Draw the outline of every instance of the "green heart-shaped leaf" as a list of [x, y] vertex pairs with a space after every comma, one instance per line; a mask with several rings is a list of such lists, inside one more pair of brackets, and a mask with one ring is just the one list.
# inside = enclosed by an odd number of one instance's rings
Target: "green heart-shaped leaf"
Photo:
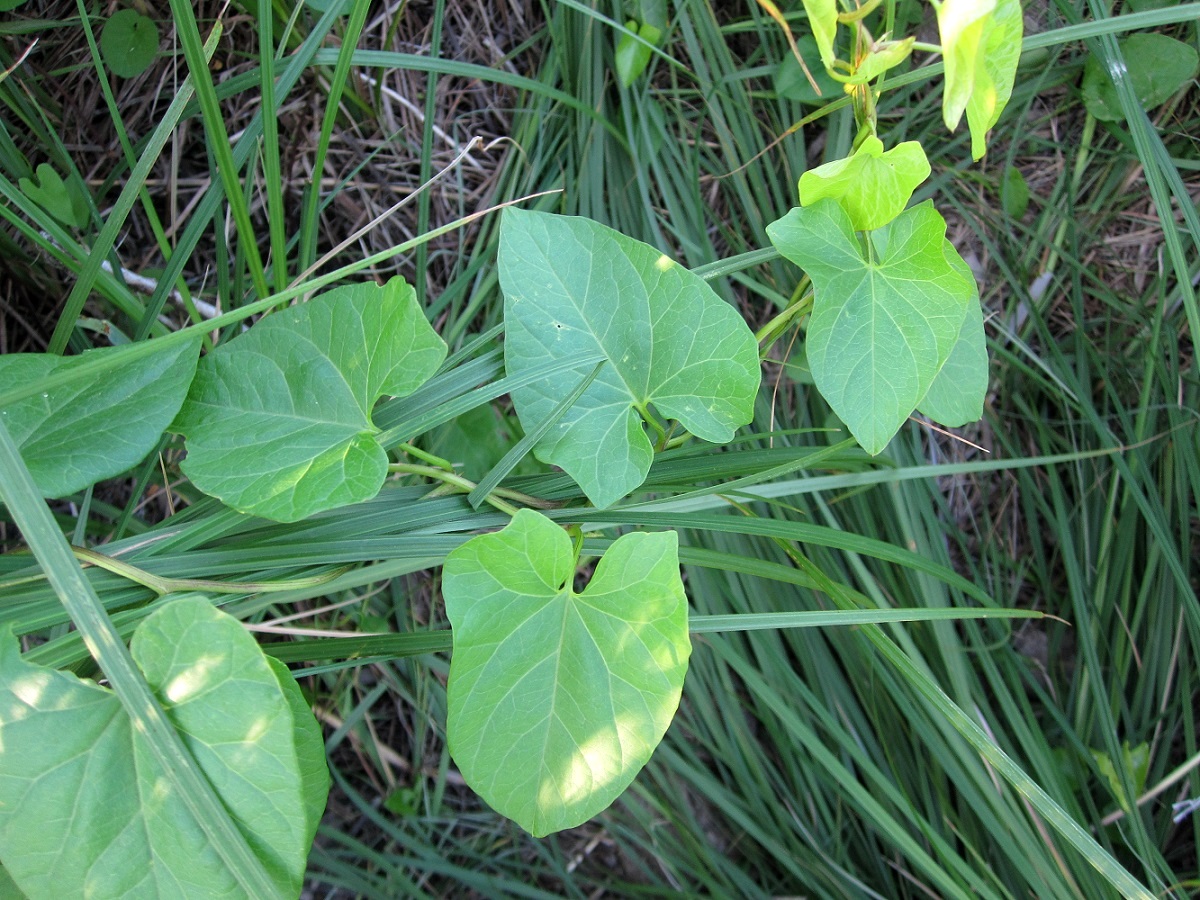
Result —
[[832, 102], [844, 95], [843, 85], [831, 77], [821, 63], [815, 38], [809, 33], [796, 39], [796, 47], [801, 59], [803, 59], [819, 90], [819, 94], [814, 89], [795, 54], [784, 53], [774, 73], [774, 89], [779, 97], [811, 105], [820, 106]]
[[[654, 453], [640, 416], [654, 409], [706, 441], [724, 442], [751, 419], [760, 377], [756, 340], [741, 316], [701, 279], [658, 251], [590, 220], [508, 208], [503, 213], [498, 271], [505, 296], [505, 360], [510, 376], [553, 360], [584, 358], [601, 352], [609, 362], [574, 405], [547, 433], [534, 450], [539, 460], [566, 469], [597, 507], [606, 507], [644, 482]], [[559, 375], [513, 392], [513, 402], [525, 431], [533, 432], [595, 367], [590, 362], [565, 376]]]
[[686, 598], [680, 576], [675, 532], [622, 535], [603, 557], [585, 591], [575, 593], [572, 545], [564, 530], [539, 513], [521, 509], [504, 530], [472, 539], [446, 557], [443, 582], [447, 613], [453, 627], [453, 654], [448, 685], [448, 745], [465, 779], [491, 806], [537, 836], [579, 825], [607, 807], [629, 785], [660, 742], [678, 706], [690, 652]]
[[[1145, 109], [1151, 110], [1173, 96], [1182, 86], [1196, 75], [1200, 59], [1195, 48], [1166, 35], [1151, 33], [1137, 33], [1129, 36], [1118, 42], [1134, 92]], [[1123, 115], [1113, 82], [1096, 57], [1092, 56], [1086, 62], [1082, 84], [1083, 100], [1088, 111], [1100, 121], [1120, 121]]]
[[766, 229], [775, 247], [809, 274], [814, 284], [814, 302], [806, 343], [809, 364], [818, 389], [868, 453], [879, 453], [927, 393], [958, 340], [975, 285], [946, 257], [944, 220], [928, 202], [905, 211], [891, 223], [867, 235], [871, 250], [867, 257], [847, 213], [834, 201], [824, 200], [803, 208], [796, 208]]
[[242, 511], [282, 521], [294, 521], [329, 508], [370, 499], [386, 478], [387, 458], [369, 414], [383, 395], [402, 396], [411, 393], [431, 376], [445, 358], [446, 346], [427, 322], [411, 287], [397, 277], [386, 285], [360, 284], [337, 288], [304, 304], [267, 316], [246, 333], [214, 350], [201, 361], [188, 398], [172, 427], [187, 437], [188, 455], [181, 468], [199, 489]]
[[[16, 639], [9, 634], [0, 640], [0, 859], [29, 898], [93, 897], [238, 896], [238, 884], [207, 840], [113, 692], [76, 676], [23, 662]], [[322, 760], [302, 766], [300, 759], [321, 750], [320, 732], [305, 706], [291, 675], [278, 677], [242, 624], [200, 597], [184, 597], [162, 606], [138, 627], [130, 647], [132, 655], [206, 777], [280, 889], [277, 896], [296, 896], [301, 889], [306, 857], [330, 782]]]
[[23, 385], [76, 367], [83, 361], [106, 357], [112, 366], [101, 378], [75, 381], [0, 409], [1, 414], [41, 492], [48, 497], [62, 497], [119, 474], [141, 461], [155, 446], [183, 404], [196, 369], [198, 342], [167, 344], [149, 355], [126, 360], [134, 350], [130, 346], [92, 350], [80, 356], [62, 357], [51, 354], [15, 354], [0, 356], [0, 383]]
[[153, 20], [133, 9], [126, 8], [117, 11], [107, 21], [101, 34], [100, 51], [105, 63], [116, 76], [130, 78], [142, 74], [153, 62], [158, 49], [159, 35], [157, 27]]
[[846, 211], [855, 230], [874, 230], [892, 220], [905, 208], [915, 188], [929, 176], [931, 170], [921, 143], [914, 141], [904, 142], [885, 152], [881, 141], [876, 136], [867, 136], [851, 156], [828, 163], [804, 173], [799, 180], [799, 195], [802, 206], [809, 206], [823, 199], [833, 199]]
[[70, 188], [50, 165], [42, 163], [35, 170], [35, 180], [24, 178], [19, 179], [18, 185], [23, 193], [53, 217], [64, 224], [79, 228], [86, 224], [88, 215], [86, 199], [78, 191]]

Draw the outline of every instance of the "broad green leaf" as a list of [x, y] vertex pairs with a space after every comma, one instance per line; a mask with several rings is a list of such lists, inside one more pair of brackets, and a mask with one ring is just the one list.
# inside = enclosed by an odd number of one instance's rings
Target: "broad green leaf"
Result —
[[[0, 860], [29, 898], [237, 897], [240, 889], [181, 800], [173, 792], [151, 752], [112, 691], [68, 673], [31, 665], [21, 659], [17, 641], [9, 633], [0, 639]], [[309, 845], [311, 806], [306, 803], [295, 739], [297, 724], [278, 680], [255, 641], [238, 622], [201, 597], [189, 596], [170, 602], [146, 618], [132, 637], [131, 653], [201, 769], [278, 886], [277, 897], [298, 896]]]
[[294, 521], [327, 509], [368, 499], [378, 492], [386, 476], [387, 458], [369, 414], [381, 395], [407, 396], [429, 378], [445, 358], [446, 347], [427, 322], [411, 287], [396, 277], [383, 286], [368, 283], [339, 287], [304, 304], [267, 316], [248, 331], [203, 358], [187, 399], [172, 428], [186, 436], [188, 455], [181, 467], [198, 488], [238, 510], [280, 521]]
[[985, 155], [987, 133], [997, 122], [1011, 95], [1021, 51], [1023, 32], [1023, 13], [1020, 0], [997, 0], [995, 8], [985, 22], [971, 93], [966, 106], [966, 113], [972, 140], [972, 157], [977, 160]]
[[900, 41], [887, 42], [867, 55], [857, 66], [847, 83], [852, 84], [864, 84], [873, 80], [880, 75], [904, 61], [910, 54], [916, 37], [910, 37]]
[[921, 143], [914, 141], [904, 142], [885, 152], [881, 141], [872, 135], [866, 137], [851, 156], [828, 163], [804, 173], [799, 180], [799, 195], [802, 206], [809, 206], [823, 199], [833, 199], [846, 211], [855, 230], [874, 230], [894, 219], [906, 206], [915, 188], [929, 176], [931, 170]]
[[829, 75], [821, 62], [815, 38], [811, 35], [803, 35], [796, 40], [796, 47], [821, 91], [818, 96], [793, 53], [784, 53], [774, 73], [774, 90], [779, 97], [811, 105], [822, 106], [844, 96], [843, 85]]
[[836, 202], [826, 200], [792, 211], [766, 228], [774, 246], [808, 273], [814, 284], [813, 310], [805, 345], [815, 385], [868, 453], [879, 454], [927, 393], [958, 339], [975, 288], [972, 281], [956, 268], [945, 255], [945, 222], [928, 201], [910, 209], [884, 227], [866, 236], [873, 250], [868, 258], [847, 214]]
[[[654, 453], [641, 416], [653, 412], [677, 420], [696, 437], [715, 442], [730, 441], [736, 428], [750, 421], [760, 378], [757, 344], [745, 321], [702, 280], [659, 251], [590, 220], [508, 208], [503, 213], [499, 262], [500, 281], [505, 295], [505, 360], [510, 376], [553, 360], [603, 354], [609, 362], [572, 408], [534, 449], [535, 456], [570, 473], [596, 507], [608, 506], [643, 483]], [[514, 405], [525, 431], [532, 432], [593, 368], [589, 364], [513, 392]]]
[[159, 36], [157, 27], [153, 20], [133, 9], [127, 8], [116, 11], [107, 21], [101, 34], [100, 45], [101, 56], [110, 70], [119, 77], [131, 78], [141, 74], [153, 63], [158, 48]]
[[836, 54], [834, 48], [838, 19], [838, 9], [836, 0], [802, 0], [812, 34], [816, 42], [821, 60], [827, 70], [832, 70]]
[[[18, 887], [6, 870], [0, 866], [0, 900], [25, 900], [26, 896]], [[0, 3], [0, 11], [4, 11], [3, 3]]]
[[972, 289], [965, 317], [952, 350], [919, 406], [919, 411], [940, 424], [950, 427], [957, 427], [981, 419], [989, 380], [988, 361], [982, 311], [977, 285], [970, 268], [950, 242], [945, 240], [944, 250], [951, 267], [969, 281]]
[[[1133, 89], [1145, 109], [1150, 110], [1169, 99], [1186, 83], [1196, 75], [1200, 59], [1195, 48], [1168, 36], [1154, 33], [1137, 33], [1129, 36], [1118, 42]], [[1112, 80], [1097, 58], [1093, 56], [1086, 62], [1082, 84], [1082, 95], [1087, 110], [1098, 119], [1104, 121], [1120, 121], [1123, 116]]]
[[660, 741], [677, 709], [690, 653], [686, 599], [680, 577], [676, 533], [631, 533], [618, 538], [598, 564], [588, 587], [575, 593], [572, 543], [564, 530], [541, 514], [525, 509], [502, 531], [474, 538], [446, 557], [442, 588], [453, 633], [453, 653], [448, 684], [448, 746], [464, 778], [490, 805], [538, 837], [580, 824], [605, 809], [632, 781]]
[[44, 163], [37, 166], [35, 173], [36, 180], [23, 177], [19, 179], [18, 186], [25, 195], [61, 223], [78, 228], [86, 224], [88, 216], [88, 210], [86, 200], [76, 188], [69, 187], [50, 165]]
[[63, 497], [121, 473], [141, 461], [153, 449], [181, 407], [196, 369], [198, 343], [167, 344], [159, 351], [129, 362], [121, 359], [129, 354], [130, 347], [103, 348], [70, 358], [49, 354], [13, 354], [0, 356], [0, 384], [26, 384], [104, 356], [113, 363], [104, 377], [96, 380], [78, 380], [0, 409], [1, 414], [41, 492], [48, 497]]
[[622, 33], [616, 46], [614, 59], [616, 72], [621, 85], [627, 88], [644, 72], [649, 63], [652, 53], [650, 45], [657, 46], [662, 37], [662, 31], [652, 24], [644, 23], [639, 26], [636, 21], [631, 20], [625, 24], [627, 29], [637, 34], [642, 40], [637, 40], [627, 33]]

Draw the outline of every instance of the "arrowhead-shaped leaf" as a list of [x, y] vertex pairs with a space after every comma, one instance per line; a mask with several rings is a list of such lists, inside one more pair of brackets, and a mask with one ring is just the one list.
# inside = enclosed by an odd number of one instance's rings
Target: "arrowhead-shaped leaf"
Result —
[[186, 435], [188, 455], [181, 467], [198, 488], [239, 510], [281, 521], [294, 521], [325, 509], [365, 500], [377, 493], [386, 476], [387, 458], [369, 414], [383, 395], [402, 396], [411, 393], [431, 376], [446, 356], [446, 347], [427, 322], [411, 287], [396, 277], [386, 285], [360, 284], [337, 288], [301, 305], [265, 317], [247, 333], [218, 348], [201, 361], [192, 389], [172, 428]]
[[[597, 507], [608, 506], [644, 482], [654, 451], [639, 410], [655, 409], [706, 441], [724, 442], [751, 419], [760, 377], [756, 340], [740, 315], [699, 278], [660, 252], [590, 220], [511, 209], [503, 212], [499, 270], [505, 301], [505, 360], [510, 376], [553, 360], [603, 354], [609, 362], [572, 408], [548, 432], [534, 450], [539, 459], [567, 470]], [[592, 363], [513, 392], [514, 406], [526, 432], [535, 430], [594, 368]]]
[[[24, 663], [15, 638], [5, 634], [0, 645], [0, 860], [29, 898], [237, 897], [238, 886], [173, 788], [113, 692], [70, 674]], [[301, 887], [307, 853], [329, 783], [324, 766], [301, 769], [300, 757], [320, 748], [320, 736], [310, 712], [296, 719], [292, 703], [299, 691], [290, 675], [282, 682], [241, 624], [200, 597], [187, 597], [163, 606], [140, 625], [130, 646], [134, 658], [208, 780], [278, 886], [278, 896], [296, 896]]]
[[621, 536], [601, 559], [586, 590], [575, 594], [572, 544], [563, 529], [535, 511], [521, 510], [503, 531], [474, 538], [447, 556], [442, 583], [454, 644], [448, 687], [448, 745], [465, 779], [491, 806], [537, 836], [578, 825], [602, 811], [630, 784], [662, 738], [678, 706], [690, 651], [686, 600], [679, 574], [676, 533], [634, 533]]
[[915, 407], [922, 401], [959, 337], [974, 288], [972, 280], [950, 263], [945, 252], [945, 222], [928, 201], [904, 212], [897, 219], [867, 236], [873, 248], [868, 259], [847, 214], [837, 203], [827, 200], [791, 211], [766, 229], [775, 247], [809, 274], [814, 284], [814, 303], [805, 346], [815, 385], [865, 449], [872, 454], [880, 453]]
[[919, 411], [935, 421], [950, 427], [957, 427], [978, 420], [982, 415], [989, 380], [988, 361], [982, 311], [977, 286], [969, 266], [961, 257], [950, 242], [946, 241], [944, 247], [948, 260], [953, 268], [970, 281], [972, 292], [958, 337], [951, 352], [919, 406]]
[[51, 354], [13, 354], [0, 356], [0, 383], [24, 385], [77, 366], [83, 361], [106, 357], [113, 365], [102, 378], [78, 380], [0, 409], [4, 420], [43, 496], [57, 498], [79, 491], [98, 481], [116, 476], [142, 460], [155, 446], [183, 404], [196, 369], [198, 342], [165, 344], [148, 356], [126, 359], [135, 348], [129, 346], [98, 349], [80, 356], [62, 357]]
[[915, 141], [904, 142], [885, 152], [881, 141], [876, 136], [867, 136], [851, 156], [828, 163], [803, 173], [799, 181], [800, 204], [807, 207], [825, 198], [836, 200], [848, 214], [855, 230], [874, 230], [894, 219], [906, 206], [913, 192], [930, 174], [930, 167], [921, 144]]

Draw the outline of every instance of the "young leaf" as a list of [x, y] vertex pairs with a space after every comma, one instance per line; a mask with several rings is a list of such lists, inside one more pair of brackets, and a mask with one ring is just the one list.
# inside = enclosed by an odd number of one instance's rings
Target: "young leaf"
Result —
[[865, 138], [851, 156], [825, 164], [802, 174], [799, 183], [800, 202], [805, 207], [827, 198], [835, 200], [846, 211], [855, 230], [873, 230], [894, 219], [906, 206], [915, 188], [929, 176], [931, 170], [921, 143], [914, 141], [904, 142], [885, 152], [881, 141], [872, 135]]
[[981, 304], [975, 279], [968, 265], [949, 241], [945, 241], [944, 250], [948, 261], [952, 267], [971, 283], [972, 290], [965, 317], [952, 350], [917, 409], [925, 415], [944, 426], [956, 427], [978, 420], [982, 415], [989, 380], [988, 361]]
[[946, 126], [953, 131], [966, 110], [972, 138], [972, 156], [977, 160], [986, 152], [986, 134], [999, 118], [1011, 94], [1023, 36], [1023, 14], [1019, 0], [931, 0], [936, 7], [945, 68], [945, 79], [943, 91], [943, 113]]
[[997, 0], [931, 0], [936, 9], [944, 63], [943, 112], [945, 124], [952, 131], [956, 129], [975, 87], [975, 80], [980, 53], [980, 47], [987, 19], [996, 6]]
[[26, 384], [79, 365], [82, 361], [106, 357], [113, 364], [103, 379], [80, 380], [0, 409], [5, 422], [41, 492], [47, 497], [64, 497], [98, 481], [118, 475], [145, 458], [168, 427], [184, 401], [196, 369], [198, 342], [181, 344], [166, 344], [159, 351], [132, 361], [123, 361], [131, 347], [102, 348], [80, 356], [62, 357], [51, 354], [13, 354], [0, 356], [0, 384]]
[[888, 42], [868, 54], [857, 66], [847, 83], [852, 84], [865, 84], [902, 62], [910, 55], [916, 37], [910, 37], [899, 41]]
[[[1195, 76], [1200, 62], [1196, 49], [1167, 35], [1151, 33], [1137, 33], [1129, 36], [1118, 42], [1134, 90], [1144, 108], [1150, 110], [1169, 99], [1186, 83]], [[1095, 57], [1090, 56], [1085, 66], [1082, 87], [1083, 100], [1088, 111], [1100, 121], [1120, 121], [1123, 116], [1112, 80]]]
[[834, 48], [838, 18], [838, 9], [836, 0], [802, 0], [812, 34], [816, 41], [821, 60], [827, 70], [832, 70], [836, 54]]
[[814, 304], [805, 345], [815, 385], [864, 448], [873, 455], [880, 452], [927, 393], [959, 337], [974, 288], [972, 280], [951, 264], [944, 252], [945, 222], [928, 201], [906, 211], [892, 222], [868, 236], [870, 254], [866, 257], [848, 215], [836, 202], [825, 200], [794, 210], [767, 227], [769, 237], [782, 254], [806, 270], [814, 284]]
[[268, 316], [243, 335], [217, 348], [202, 360], [187, 399], [172, 427], [187, 437], [188, 456], [181, 467], [198, 488], [241, 511], [281, 521], [295, 521], [319, 511], [368, 499], [377, 493], [386, 475], [387, 458], [369, 414], [382, 395], [405, 396], [425, 382], [440, 365], [448, 350], [426, 320], [410, 285], [395, 277], [385, 285], [365, 283], [336, 288], [304, 304]]
[[442, 588], [453, 631], [453, 652], [448, 685], [448, 746], [466, 781], [493, 807], [538, 837], [583, 823], [606, 808], [630, 784], [662, 738], [678, 706], [690, 652], [686, 598], [680, 578], [676, 533], [630, 533], [619, 538], [602, 558], [586, 590], [575, 594], [572, 544], [564, 530], [540, 514], [524, 508], [501, 532], [475, 537], [446, 557]]
[[627, 29], [637, 34], [642, 40], [637, 40], [627, 33], [622, 33], [616, 46], [614, 59], [616, 72], [622, 86], [627, 88], [647, 69], [652, 53], [650, 45], [657, 46], [662, 37], [661, 30], [648, 22], [639, 26], [636, 21], [631, 20], [625, 24]]
[[982, 158], [986, 151], [986, 137], [989, 130], [996, 124], [1011, 95], [1020, 55], [1023, 35], [1023, 11], [1019, 0], [997, 0], [995, 8], [986, 20], [980, 52], [975, 62], [976, 67], [972, 90], [966, 106], [966, 113], [972, 140], [972, 155], [975, 160]]
[[153, 20], [133, 9], [127, 8], [116, 11], [106, 23], [101, 34], [100, 49], [103, 60], [113, 74], [123, 78], [131, 78], [141, 74], [153, 63], [158, 48], [159, 36], [157, 27]]
[[[653, 407], [705, 441], [730, 441], [736, 428], [750, 421], [760, 378], [757, 345], [745, 321], [702, 280], [659, 251], [589, 220], [507, 208], [503, 213], [499, 259], [500, 280], [505, 296], [505, 360], [510, 376], [552, 360], [603, 354], [609, 363], [573, 407], [551, 430], [533, 452], [541, 461], [562, 467], [578, 482], [593, 504], [604, 508], [644, 482], [654, 451], [640, 417]], [[513, 392], [514, 405], [525, 431], [533, 431], [593, 368], [590, 364]]]
[[[9, 633], [0, 642], [0, 859], [27, 897], [235, 896], [238, 886], [179, 797], [173, 795], [153, 756], [113, 692], [71, 674], [24, 663], [16, 640]], [[278, 885], [278, 897], [296, 896], [301, 888], [311, 831], [312, 798], [306, 799], [295, 739], [298, 726], [278, 680], [255, 641], [236, 620], [195, 596], [174, 600], [150, 615], [138, 628], [131, 644], [132, 654], [206, 776]]]
[[31, 200], [60, 222], [69, 226], [80, 228], [87, 223], [88, 210], [85, 198], [67, 185], [54, 169], [50, 165], [43, 163], [38, 166], [35, 173], [36, 181], [24, 177], [20, 178], [18, 184], [21, 191]]

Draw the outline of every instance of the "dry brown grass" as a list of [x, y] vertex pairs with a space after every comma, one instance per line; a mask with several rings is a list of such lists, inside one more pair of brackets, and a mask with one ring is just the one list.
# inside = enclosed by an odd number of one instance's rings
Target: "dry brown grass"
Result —
[[[318, 183], [327, 201], [320, 215], [318, 257], [421, 188], [421, 150], [428, 76], [408, 69], [370, 70], [355, 68], [352, 73]], [[35, 36], [38, 43], [17, 75], [31, 89], [90, 187], [102, 215], [114, 199], [126, 166], [71, 0], [29, 3], [15, 14], [47, 26], [6, 49], [15, 54]], [[450, 165], [474, 137], [482, 146], [465, 156], [450, 175], [431, 184], [429, 220], [434, 227], [489, 205], [504, 161], [515, 91], [490, 81], [438, 76], [431, 160], [433, 173]], [[540, 22], [533, 3], [523, 0], [501, 3], [465, 0], [448, 4], [440, 56], [516, 72], [537, 62], [528, 51], [511, 60], [506, 55], [531, 37]], [[56, 299], [65, 298], [73, 281], [69, 271], [32, 253], [0, 263], [0, 347], [9, 352], [41, 349], [56, 320]], [[331, 70], [310, 69], [282, 104], [279, 116], [284, 201], [289, 233], [297, 233], [303, 192], [311, 184]], [[205, 133], [197, 117], [182, 120], [145, 186], [171, 243], [188, 224], [200, 198], [210, 185], [211, 169]], [[112, 79], [120, 116], [134, 146], [153, 131], [187, 71], [174, 44], [167, 3], [157, 0], [148, 11], [164, 28], [159, 59], [136, 79]], [[391, 0], [372, 10], [358, 48], [429, 55], [433, 3]], [[222, 17], [225, 30], [212, 64], [218, 86], [256, 67], [258, 31], [254, 17], [230, 9]], [[378, 223], [330, 261], [348, 261], [394, 246], [418, 234], [418, 204], [410, 203]], [[141, 206], [135, 207], [116, 250], [125, 269], [151, 275], [165, 263]], [[211, 230], [185, 266], [185, 277], [196, 297], [215, 306], [216, 243]], [[470, 228], [431, 243], [425, 285], [435, 297], [472, 234]], [[222, 102], [226, 128], [235, 140], [260, 107], [259, 91], [254, 87]], [[251, 211], [267, 254], [265, 196], [260, 183], [251, 198]], [[412, 257], [399, 257], [372, 273], [382, 279], [398, 273], [413, 281]], [[224, 5], [203, 0], [194, 7], [203, 31], [209, 27]], [[21, 148], [33, 164], [45, 161], [44, 151], [31, 141]]]

